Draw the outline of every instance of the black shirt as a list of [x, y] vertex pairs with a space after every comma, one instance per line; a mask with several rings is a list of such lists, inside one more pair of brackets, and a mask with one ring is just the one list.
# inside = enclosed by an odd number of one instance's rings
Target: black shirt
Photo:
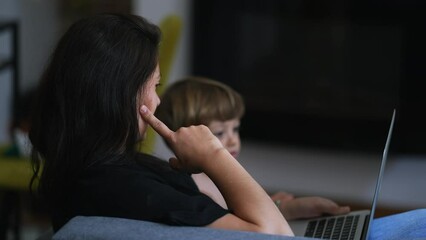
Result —
[[207, 196], [200, 192], [189, 174], [176, 171], [170, 168], [167, 162], [145, 154], [138, 154], [137, 161], [130, 161], [120, 164], [107, 164], [92, 166], [81, 174], [72, 186], [69, 192], [60, 204], [55, 204], [52, 217], [55, 232], [73, 217], [78, 215], [87, 216], [103, 216], [136, 219], [157, 222], [173, 225], [204, 226], [230, 212], [224, 209]]

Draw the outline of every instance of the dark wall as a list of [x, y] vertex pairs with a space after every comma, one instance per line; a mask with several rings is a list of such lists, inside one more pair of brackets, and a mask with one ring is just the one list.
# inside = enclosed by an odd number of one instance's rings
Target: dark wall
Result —
[[194, 74], [207, 76], [227, 83], [243, 94], [248, 109], [242, 124], [241, 134], [243, 138], [297, 145], [344, 150], [377, 151], [383, 148], [393, 108], [397, 108], [397, 120], [394, 133], [393, 150], [402, 153], [426, 153], [426, 119], [424, 115], [426, 103], [425, 91], [426, 63], [425, 31], [426, 27], [425, 3], [421, 1], [364, 1], [360, 0], [332, 1], [288, 1], [284, 0], [244, 1], [207, 0], [194, 2], [193, 15], [194, 30], [193, 57]]

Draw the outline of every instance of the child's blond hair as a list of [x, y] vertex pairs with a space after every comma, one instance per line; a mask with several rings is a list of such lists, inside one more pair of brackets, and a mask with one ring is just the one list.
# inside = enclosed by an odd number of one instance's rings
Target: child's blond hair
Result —
[[212, 120], [225, 121], [242, 117], [244, 113], [245, 108], [242, 96], [230, 87], [220, 82], [212, 80], [207, 78], [201, 77], [190, 76], [177, 81], [170, 85], [165, 91], [161, 97], [161, 104], [157, 109], [155, 115], [171, 129], [175, 131], [179, 128], [194, 125], [208, 125]]

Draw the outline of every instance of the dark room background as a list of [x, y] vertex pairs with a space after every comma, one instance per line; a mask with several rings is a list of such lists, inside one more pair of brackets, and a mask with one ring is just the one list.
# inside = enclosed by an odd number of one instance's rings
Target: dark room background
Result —
[[394, 152], [411, 154], [426, 153], [425, 82], [426, 78], [425, 51], [426, 4], [421, 1], [366, 1], [362, 0], [324, 1], [309, 0], [301, 1], [273, 0], [264, 1], [244, 0], [231, 1], [219, 0], [193, 1], [193, 74], [211, 77], [229, 84], [242, 94], [245, 99], [247, 111], [242, 122], [241, 138], [308, 147], [368, 152], [382, 150], [393, 109], [397, 109], [397, 118], [392, 146]]

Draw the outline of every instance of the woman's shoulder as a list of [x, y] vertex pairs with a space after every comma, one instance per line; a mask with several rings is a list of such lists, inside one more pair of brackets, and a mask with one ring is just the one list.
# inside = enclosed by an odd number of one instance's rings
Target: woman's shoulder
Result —
[[190, 189], [194, 189], [199, 190], [195, 183], [190, 174], [183, 172], [177, 171], [171, 168], [168, 161], [163, 160], [156, 157], [155, 156], [142, 153], [139, 153], [136, 160], [136, 164], [153, 172], [162, 178], [163, 180], [176, 187], [180, 186], [185, 188], [189, 187]]
[[114, 170], [121, 171], [141, 171], [155, 169], [159, 169], [165, 171], [171, 171], [171, 169], [166, 161], [152, 155], [147, 154], [143, 153], [137, 153], [135, 154], [126, 156], [126, 155], [115, 156], [111, 156], [106, 160], [96, 161], [96, 163], [85, 169], [89, 172], [96, 171]]
[[172, 171], [172, 170], [167, 161], [159, 158], [155, 156], [143, 153], [137, 153], [134, 163], [135, 163], [140, 166], [149, 168], [153, 168], [158, 170], [167, 171]]
[[113, 161], [106, 163], [94, 165], [85, 170], [80, 179], [86, 182], [87, 180], [99, 182], [105, 181], [107, 182], [114, 181], [124, 183], [132, 180], [133, 184], [140, 183], [145, 183], [152, 181], [160, 182], [172, 185], [185, 185], [191, 188], [196, 186], [191, 177], [190, 174], [179, 172], [174, 170], [169, 166], [168, 162], [155, 156], [142, 153], [138, 153], [130, 158], [123, 158], [118, 161]]

